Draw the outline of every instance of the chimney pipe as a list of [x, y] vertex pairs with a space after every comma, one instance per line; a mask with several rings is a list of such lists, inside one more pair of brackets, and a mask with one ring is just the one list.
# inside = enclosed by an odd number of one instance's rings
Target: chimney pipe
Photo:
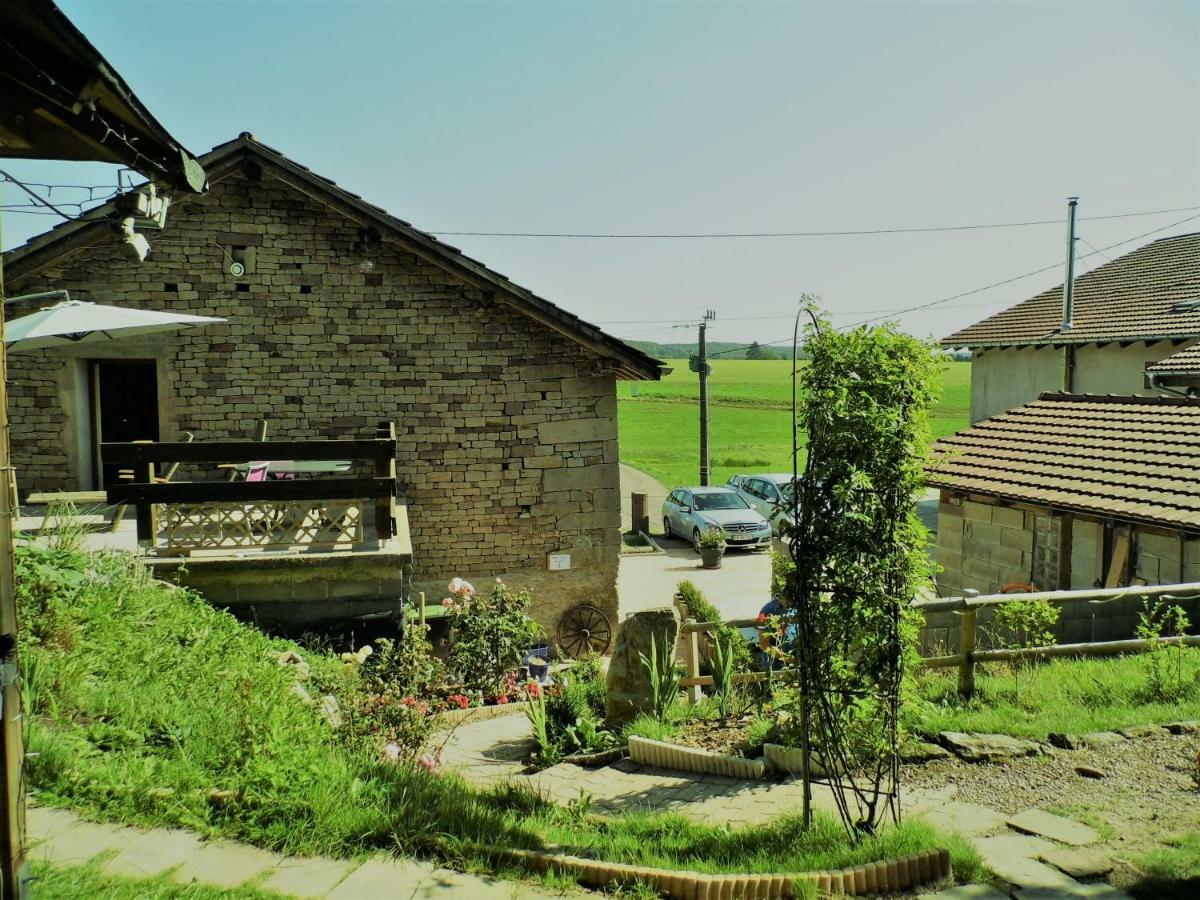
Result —
[[1063, 289], [1063, 300], [1061, 332], [1067, 332], [1072, 327], [1073, 307], [1073, 287], [1075, 252], [1075, 232], [1076, 212], [1078, 197], [1068, 197], [1068, 222], [1067, 245], [1066, 268]]

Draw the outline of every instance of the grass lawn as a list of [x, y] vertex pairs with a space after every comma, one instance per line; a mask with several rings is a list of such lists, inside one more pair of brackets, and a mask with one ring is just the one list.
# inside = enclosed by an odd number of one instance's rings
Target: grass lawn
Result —
[[[791, 470], [791, 361], [771, 360], [717, 360], [710, 381], [710, 453], [713, 470], [712, 483], [722, 483], [732, 474], [744, 472], [786, 472]], [[687, 368], [687, 360], [671, 360], [674, 371], [659, 382], [618, 382], [618, 403], [621, 461], [649, 473], [669, 488], [698, 482], [698, 377]], [[969, 425], [970, 362], [949, 362], [943, 372], [941, 401], [932, 412], [931, 428], [935, 439]]]
[[1166, 846], [1138, 858], [1137, 863], [1145, 874], [1137, 886], [1143, 895], [1164, 898], [1182, 898], [1200, 896], [1200, 834], [1189, 833], [1170, 836], [1164, 842]]
[[776, 871], [836, 868], [887, 855], [938, 846], [951, 848], [957, 877], [969, 879], [981, 872], [978, 858], [966, 844], [912, 821], [856, 846], [850, 846], [836, 823], [826, 819], [804, 835], [793, 817], [742, 830], [693, 823], [677, 815], [648, 814], [601, 818], [588, 814], [584, 803], [564, 808], [516, 786], [478, 791], [452, 775], [435, 775], [381, 758], [381, 746], [348, 739], [293, 694], [293, 674], [275, 661], [283, 650], [298, 651], [310, 666], [309, 692], [337, 690], [343, 663], [327, 654], [268, 637], [189, 594], [152, 581], [128, 557], [22, 547], [18, 554], [19, 601], [23, 625], [30, 782], [42, 804], [74, 807], [97, 819], [161, 826], [180, 826], [284, 852], [347, 857], [384, 849], [433, 858], [466, 870], [507, 869], [490, 848], [541, 849], [554, 844], [569, 852], [594, 852], [616, 861], [724, 871]]
[[57, 867], [35, 862], [32, 871], [31, 895], [39, 900], [80, 900], [84, 898], [103, 898], [107, 900], [283, 900], [283, 895], [247, 888], [228, 889], [196, 884], [182, 885], [171, 882], [166, 876], [154, 879], [138, 879], [116, 878], [104, 872], [97, 866], [75, 867]]
[[964, 702], [957, 697], [957, 673], [950, 670], [924, 672], [918, 682], [922, 705], [917, 714], [917, 729], [929, 734], [946, 731], [1001, 733], [1044, 741], [1049, 732], [1076, 734], [1116, 729], [1141, 724], [1162, 724], [1174, 721], [1200, 719], [1200, 649], [1185, 649], [1183, 679], [1187, 687], [1177, 702], [1163, 702], [1150, 694], [1147, 671], [1149, 660], [1145, 654], [1108, 658], [1049, 660], [1021, 676], [1019, 695], [1010, 670], [998, 665], [980, 666], [976, 675], [976, 697]]

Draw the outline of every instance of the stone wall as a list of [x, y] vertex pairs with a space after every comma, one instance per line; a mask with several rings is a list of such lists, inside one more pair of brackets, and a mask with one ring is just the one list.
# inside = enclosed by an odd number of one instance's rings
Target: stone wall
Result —
[[[157, 364], [162, 440], [193, 432], [197, 441], [250, 437], [257, 419], [268, 419], [271, 439], [372, 437], [379, 421], [395, 421], [398, 439], [397, 473], [408, 503], [416, 579], [438, 587], [455, 574], [483, 583], [496, 574], [534, 590], [537, 615], [551, 628], [561, 608], [584, 597], [616, 617], [615, 579], [619, 540], [619, 494], [615, 378], [603, 372], [597, 354], [391, 242], [363, 245], [360, 226], [269, 176], [236, 174], [216, 183], [208, 194], [173, 206], [166, 230], [150, 236], [152, 254], [143, 264], [127, 260], [111, 235], [7, 286], [12, 294], [66, 288], [74, 299], [225, 317], [226, 324], [150, 338], [76, 347], [72, 350], [12, 354], [9, 361], [13, 454], [22, 491], [92, 488], [87, 359], [154, 359]], [[547, 572], [547, 555], [571, 552], [571, 570]], [[243, 276], [227, 274], [231, 253], [246, 261]], [[180, 472], [181, 479], [215, 477], [215, 472]]]

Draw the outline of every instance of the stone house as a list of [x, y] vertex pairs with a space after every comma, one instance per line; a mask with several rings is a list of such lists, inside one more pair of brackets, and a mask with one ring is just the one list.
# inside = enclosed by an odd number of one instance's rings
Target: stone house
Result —
[[[586, 600], [615, 618], [620, 519], [616, 380], [659, 378], [660, 363], [243, 133], [200, 159], [212, 185], [207, 195], [177, 198], [163, 232], [151, 236], [152, 254], [141, 264], [125, 255], [113, 233], [111, 203], [7, 252], [4, 265], [9, 296], [65, 288], [74, 299], [225, 317], [228, 323], [178, 333], [9, 356], [13, 452], [21, 491], [99, 489], [107, 476], [96, 447], [104, 440], [177, 440], [188, 431], [199, 441], [251, 437], [257, 419], [267, 419], [274, 440], [371, 437], [380, 422], [394, 421], [398, 438], [397, 475], [406, 500], [414, 563], [413, 586], [440, 597], [447, 579], [458, 574], [485, 583], [494, 575], [534, 592], [537, 618], [550, 630], [563, 609]], [[570, 569], [549, 571], [549, 554], [570, 554]], [[37, 307], [25, 303], [7, 313], [17, 317]]]
[[[1050, 289], [942, 339], [943, 346], [972, 348], [971, 422], [976, 422], [1033, 400], [1046, 391], [1088, 394], [1156, 395], [1174, 382], [1156, 368], [1167, 358], [1193, 346], [1200, 337], [1200, 232], [1160, 239], [1095, 268], [1075, 279], [1069, 327], [1064, 328], [1063, 286]], [[1191, 381], [1186, 386], [1200, 385], [1200, 368], [1193, 356]]]
[[[1200, 400], [1174, 397], [1105, 396], [1046, 393], [1038, 399], [989, 418], [935, 443], [928, 484], [940, 489], [937, 558], [943, 569], [937, 580], [940, 595], [960, 595], [965, 588], [995, 594], [1010, 585], [1028, 585], [1043, 590], [1200, 582]], [[1059, 637], [1064, 643], [1131, 637], [1141, 602], [1124, 600], [1106, 604], [1102, 610], [1085, 603], [1064, 605]], [[950, 620], [929, 623], [934, 639], [953, 646], [958, 631]]]

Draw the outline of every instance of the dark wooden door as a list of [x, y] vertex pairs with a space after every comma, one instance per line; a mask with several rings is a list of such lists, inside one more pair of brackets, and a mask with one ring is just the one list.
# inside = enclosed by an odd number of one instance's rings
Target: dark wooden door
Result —
[[[112, 442], [155, 441], [159, 440], [159, 425], [156, 366], [154, 361], [137, 360], [133, 361], [98, 361], [93, 364], [93, 394], [96, 437], [98, 443]], [[117, 478], [117, 466], [101, 465], [101, 487], [113, 483]], [[101, 459], [99, 451], [94, 458]]]

